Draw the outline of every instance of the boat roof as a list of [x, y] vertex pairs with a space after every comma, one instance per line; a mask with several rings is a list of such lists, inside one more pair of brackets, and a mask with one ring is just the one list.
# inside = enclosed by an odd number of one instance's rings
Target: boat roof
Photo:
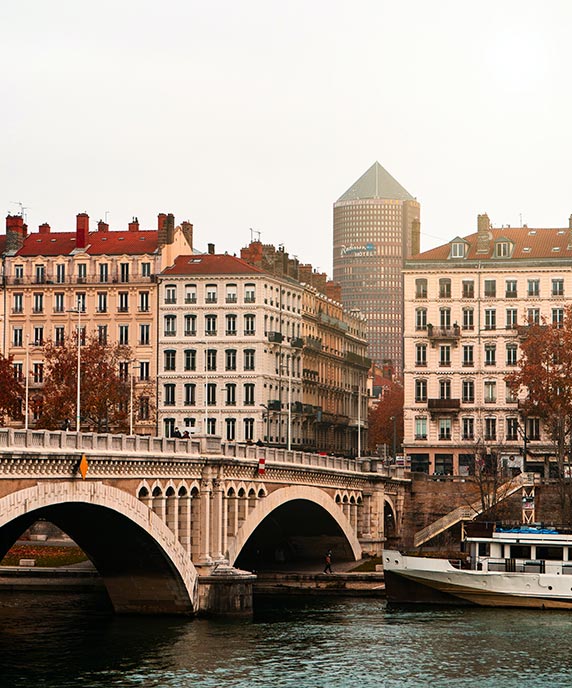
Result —
[[562, 533], [554, 528], [526, 526], [511, 528], [499, 528], [493, 532], [490, 536], [466, 536], [466, 542], [491, 542], [511, 544], [543, 544], [555, 546], [560, 545], [572, 545], [572, 533]]

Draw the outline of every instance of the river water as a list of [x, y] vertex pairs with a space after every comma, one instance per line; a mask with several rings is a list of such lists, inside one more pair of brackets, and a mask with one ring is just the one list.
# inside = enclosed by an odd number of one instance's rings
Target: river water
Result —
[[273, 598], [257, 602], [255, 618], [241, 621], [165, 618], [115, 617], [103, 611], [94, 596], [82, 594], [1, 593], [0, 597], [0, 688], [107, 688], [111, 686], [178, 688], [182, 687], [367, 688], [472, 686], [501, 688], [572, 687], [572, 615], [568, 612], [472, 609], [390, 610], [383, 600], [344, 598]]

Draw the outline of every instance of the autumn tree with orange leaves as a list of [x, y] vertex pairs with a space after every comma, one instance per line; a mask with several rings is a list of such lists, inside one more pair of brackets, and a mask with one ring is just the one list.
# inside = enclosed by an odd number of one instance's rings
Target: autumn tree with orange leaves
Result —
[[368, 428], [369, 446], [373, 451], [380, 443], [392, 448], [394, 439], [393, 432], [395, 418], [395, 446], [398, 453], [403, 441], [403, 417], [404, 395], [403, 386], [397, 382], [392, 381], [385, 390], [382, 398], [374, 409], [369, 413]]
[[[80, 403], [82, 428], [98, 432], [127, 432], [129, 428], [130, 380], [127, 374], [123, 380], [120, 376], [120, 363], [127, 363], [129, 369], [132, 356], [130, 347], [100, 342], [97, 335], [93, 334], [81, 347], [81, 372]], [[45, 380], [42, 392], [43, 402], [38, 426], [50, 429], [61, 429], [64, 419], [74, 419], [76, 415], [77, 381], [77, 343], [70, 340], [60, 344], [49, 341], [44, 346]], [[148, 394], [148, 389], [133, 396], [134, 409], [138, 408], [140, 395]]]
[[14, 370], [12, 357], [6, 358], [0, 354], [0, 419], [3, 423], [7, 415], [17, 418], [21, 417], [21, 404], [25, 394], [23, 386], [16, 376]]

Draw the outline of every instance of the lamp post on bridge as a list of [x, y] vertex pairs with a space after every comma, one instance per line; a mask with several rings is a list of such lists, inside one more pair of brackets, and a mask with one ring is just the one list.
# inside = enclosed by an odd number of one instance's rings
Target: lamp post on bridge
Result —
[[266, 443], [267, 447], [269, 446], [270, 436], [270, 410], [268, 405], [262, 403], [258, 404], [266, 410]]

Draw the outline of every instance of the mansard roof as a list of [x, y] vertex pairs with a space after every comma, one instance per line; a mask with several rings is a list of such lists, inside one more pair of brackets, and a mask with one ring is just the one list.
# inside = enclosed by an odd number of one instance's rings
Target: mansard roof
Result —
[[367, 199], [378, 199], [399, 200], [403, 201], [416, 199], [376, 161], [336, 202]]
[[97, 231], [88, 233], [85, 249], [77, 248], [76, 232], [61, 232], [31, 233], [26, 236], [22, 247], [15, 255], [28, 257], [39, 256], [48, 256], [69, 255], [76, 251], [82, 251], [89, 255], [134, 255], [151, 254], [157, 251], [158, 243], [158, 230], [143, 230], [139, 231], [109, 231], [103, 232]]
[[181, 255], [176, 258], [174, 264], [162, 271], [162, 275], [221, 275], [268, 274], [263, 270], [256, 267], [237, 257], [226, 254], [205, 254], [201, 255]]

